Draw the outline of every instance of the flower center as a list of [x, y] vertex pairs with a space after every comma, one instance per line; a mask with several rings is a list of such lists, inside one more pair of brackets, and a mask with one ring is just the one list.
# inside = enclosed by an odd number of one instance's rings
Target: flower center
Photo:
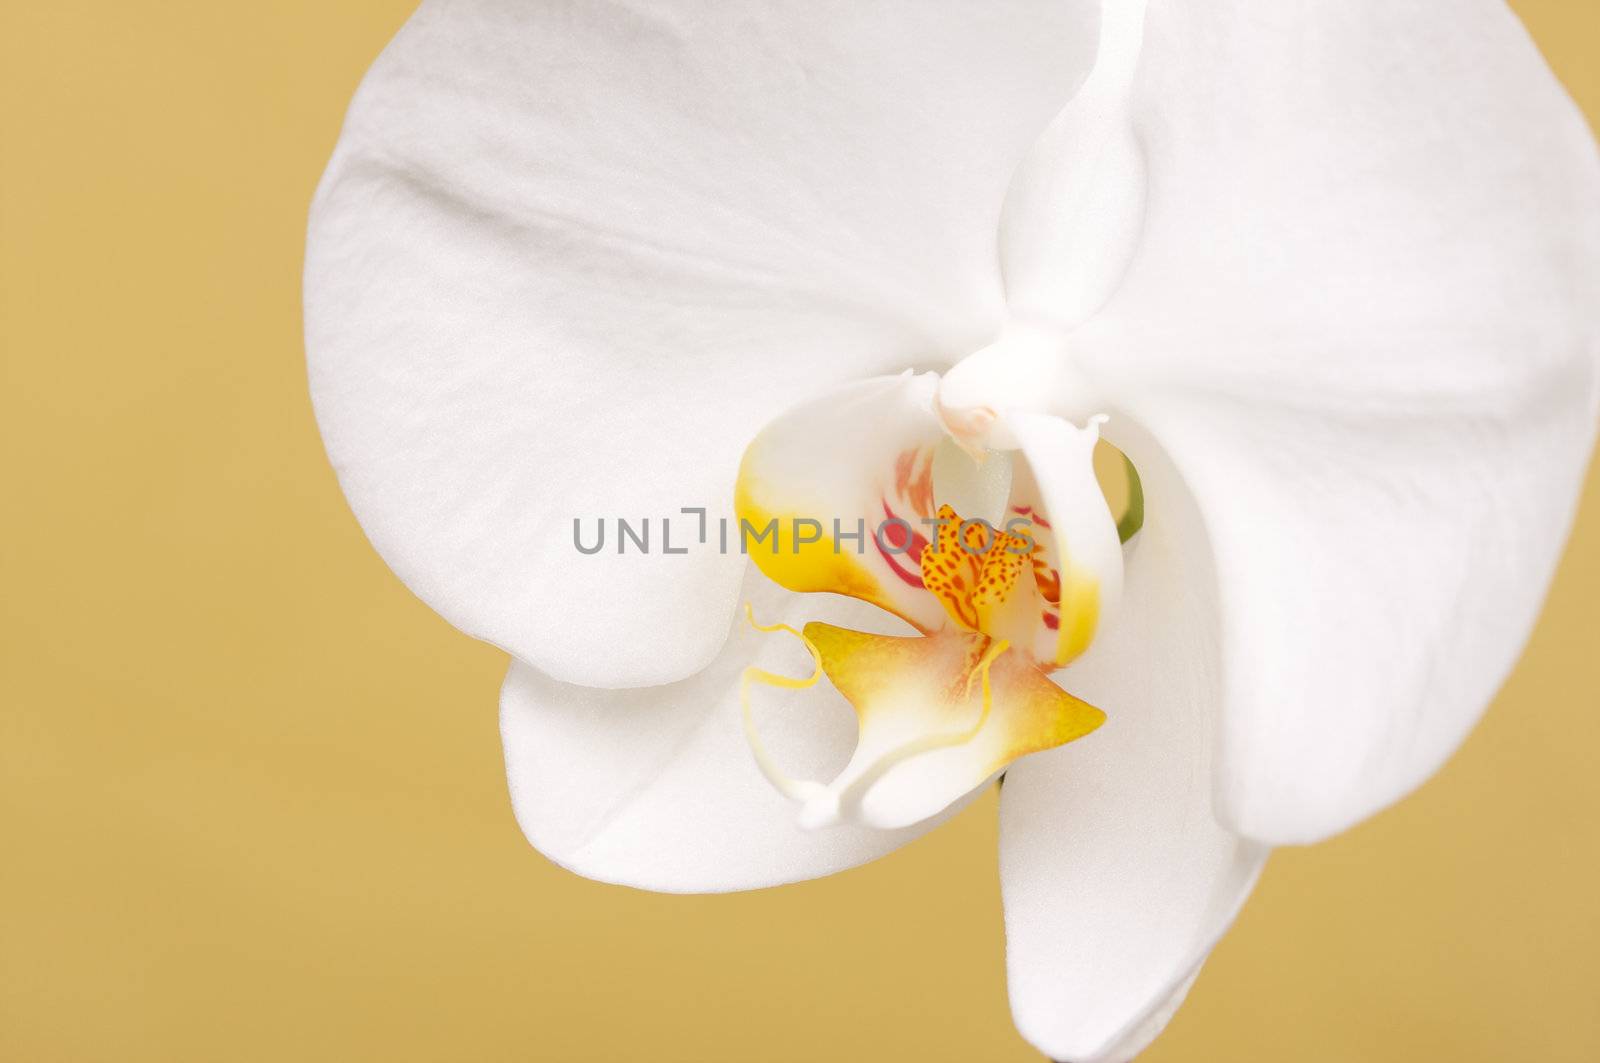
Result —
[[[1081, 425], [1006, 405], [993, 420], [978, 419], [985, 438], [957, 439], [940, 399], [939, 377], [908, 374], [863, 382], [790, 412], [766, 428], [747, 448], [735, 494], [740, 522], [778, 527], [769, 548], [751, 551], [751, 560], [771, 579], [794, 592], [832, 591], [880, 606], [905, 620], [918, 634], [892, 637], [817, 623], [757, 627], [799, 638], [815, 664], [810, 676], [798, 679], [751, 666], [740, 677], [745, 729], [758, 766], [779, 791], [801, 805], [801, 823], [816, 827], [848, 818], [886, 829], [905, 826], [937, 813], [982, 785], [1016, 758], [1082, 737], [1104, 722], [1104, 713], [1065, 692], [1048, 677], [1085, 651], [1121, 584], [1122, 558], [1116, 526], [1094, 471], [1100, 417]], [[762, 686], [798, 691], [818, 685], [824, 675], [857, 713], [857, 744], [850, 761], [830, 783], [791, 778], [764, 746], [754, 718], [753, 693]], [[858, 549], [846, 549], [837, 531], [863, 521], [877, 530], [854, 534]]]
[[1007, 529], [997, 529], [980, 520], [964, 520], [947, 503], [939, 508], [936, 536], [921, 556], [922, 585], [939, 600], [952, 620], [965, 629], [990, 636], [1025, 643], [1036, 624], [1043, 622], [1042, 597], [1036, 568], [1051, 572], [1043, 559], [1043, 549], [1032, 533], [1032, 519], [1020, 516], [1007, 522]]

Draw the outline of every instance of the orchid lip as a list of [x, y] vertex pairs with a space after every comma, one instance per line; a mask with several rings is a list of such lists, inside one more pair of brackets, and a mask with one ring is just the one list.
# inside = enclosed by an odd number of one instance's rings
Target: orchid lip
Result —
[[[957, 683], [961, 705], [970, 707], [970, 712], [952, 728], [927, 731], [850, 766], [830, 783], [792, 778], [783, 771], [765, 749], [753, 718], [749, 688], [756, 683], [799, 690], [816, 684], [831, 663], [812, 634], [813, 624], [801, 632], [783, 624], [762, 625], [755, 619], [752, 608], [746, 604], [746, 619], [756, 630], [766, 632], [784, 631], [800, 639], [817, 665], [812, 675], [802, 679], [780, 676], [752, 666], [742, 674], [740, 693], [746, 735], [761, 770], [778, 791], [799, 803], [798, 823], [809, 830], [837, 825], [850, 815], [860, 815], [863, 798], [873, 785], [901, 763], [922, 754], [971, 742], [985, 728], [995, 705], [990, 666], [1010, 648], [1006, 641], [983, 638], [975, 646], [977, 653], [961, 671]], [[850, 636], [883, 639], [844, 629], [832, 629]], [[973, 684], [978, 684], [982, 695], [974, 699]]]
[[[869, 514], [891, 525], [874, 550], [847, 556], [798, 535], [751, 558], [765, 575], [794, 592], [831, 591], [870, 602], [910, 622], [916, 636], [886, 636], [816, 624], [759, 626], [799, 638], [814, 662], [809, 677], [785, 676], [752, 667], [740, 677], [746, 736], [759, 768], [774, 788], [800, 806], [799, 823], [818, 828], [849, 820], [892, 829], [936, 814], [1021, 756], [1083, 737], [1104, 721], [1104, 713], [1072, 697], [1047, 677], [1085, 651], [1120, 588], [1122, 557], [1114, 525], [1091, 461], [1103, 416], [1092, 415], [1083, 426], [1027, 412], [956, 414], [942, 407], [939, 377], [909, 375], [868, 381], [797, 409], [764, 429], [747, 449], [736, 493], [739, 519], [817, 522]], [[791, 778], [762, 743], [752, 699], [757, 685], [799, 690], [819, 686], [825, 676], [857, 713], [856, 754], [831, 782]], [[1015, 452], [981, 446], [978, 437], [1001, 427], [1016, 444]]]

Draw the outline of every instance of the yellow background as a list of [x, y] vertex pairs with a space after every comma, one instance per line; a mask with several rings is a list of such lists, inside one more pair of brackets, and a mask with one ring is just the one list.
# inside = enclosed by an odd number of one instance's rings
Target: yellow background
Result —
[[[142, 3], [5, 0], [0, 16], [4, 518], [0, 690], [0, 1061], [1018, 1060], [1037, 1058], [1012, 1030], [1005, 998], [992, 795], [940, 831], [882, 863], [816, 883], [728, 898], [656, 896], [588, 883], [549, 865], [520, 838], [505, 795], [495, 707], [503, 655], [456, 634], [399, 586], [363, 540], [321, 455], [303, 380], [298, 291], [306, 206], [358, 77], [408, 12], [409, 0]], [[1150, 1061], [1591, 1061], [1600, 1058], [1600, 477], [1592, 476], [1575, 538], [1525, 660], [1462, 753], [1416, 797], [1330, 844], [1281, 854]], [[1593, 0], [1517, 4], [1568, 87], [1600, 117], [1600, 10]]]

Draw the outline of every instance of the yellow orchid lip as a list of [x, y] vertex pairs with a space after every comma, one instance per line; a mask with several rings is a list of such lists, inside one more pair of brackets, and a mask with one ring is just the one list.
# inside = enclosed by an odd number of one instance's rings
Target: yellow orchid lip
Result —
[[[800, 805], [802, 824], [819, 827], [849, 818], [880, 827], [904, 826], [937, 813], [1021, 756], [1083, 737], [1104, 722], [1104, 713], [1066, 693], [1047, 676], [1086, 649], [1098, 626], [1106, 578], [1119, 585], [1121, 558], [1114, 524], [1091, 467], [1098, 422], [1079, 428], [1057, 421], [1006, 426], [1047, 461], [1046, 476], [1003, 453], [982, 450], [975, 459], [935, 411], [937, 377], [908, 375], [881, 379], [799, 409], [768, 426], [747, 448], [735, 491], [739, 519], [785, 527], [866, 523], [878, 529], [852, 552], [835, 539], [780, 536], [751, 558], [765, 575], [790, 591], [839, 593], [881, 607], [908, 622], [919, 634], [892, 637], [813, 623], [799, 630], [779, 624], [759, 630], [785, 632], [802, 641], [814, 660], [814, 673], [801, 679], [748, 668], [740, 682], [746, 732], [758, 764], [776, 788]], [[808, 689], [825, 678], [855, 708], [858, 746], [849, 764], [830, 783], [790, 778], [761, 743], [751, 703], [755, 686]]]
[[[786, 625], [760, 625], [751, 614], [749, 621], [761, 631], [784, 631], [800, 639], [816, 663], [812, 675], [802, 678], [782, 676], [751, 666], [740, 679], [746, 735], [759, 766], [777, 790], [798, 803], [803, 827], [826, 827], [849, 817], [886, 829], [902, 827], [938, 812], [1021, 756], [1060, 745], [1090, 733], [1105, 721], [1105, 713], [1052, 684], [1042, 671], [1009, 650], [1009, 643], [981, 634], [951, 630], [928, 636], [884, 636], [812, 621], [800, 632]], [[795, 690], [814, 686], [824, 674], [857, 711], [858, 746], [848, 766], [830, 783], [794, 779], [784, 773], [763, 744], [753, 718], [751, 687], [756, 683]], [[916, 759], [945, 755], [944, 771], [910, 776], [913, 786], [881, 786], [896, 772]]]

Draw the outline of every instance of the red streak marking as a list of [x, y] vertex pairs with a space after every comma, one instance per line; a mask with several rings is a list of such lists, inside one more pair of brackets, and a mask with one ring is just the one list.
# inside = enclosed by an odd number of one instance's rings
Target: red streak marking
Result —
[[1017, 514], [1028, 518], [1040, 527], [1047, 530], [1051, 529], [1051, 524], [1041, 516], [1033, 514], [1032, 507], [1026, 506], [1017, 506], [1012, 509]]
[[[887, 525], [883, 529], [882, 539], [899, 553], [890, 553], [875, 533], [872, 539], [880, 554], [893, 572], [903, 581], [914, 588], [923, 589], [920, 564], [922, 554], [929, 541], [919, 532], [908, 529], [908, 523]], [[899, 520], [885, 499], [882, 504], [886, 520]], [[907, 558], [918, 567], [914, 571], [908, 570], [902, 563], [901, 558]], [[908, 533], [910, 545], [909, 549], [905, 549]]]
[[1046, 612], [1042, 614], [1044, 623], [1046, 627], [1052, 630], [1058, 630], [1060, 621], [1058, 615]]

